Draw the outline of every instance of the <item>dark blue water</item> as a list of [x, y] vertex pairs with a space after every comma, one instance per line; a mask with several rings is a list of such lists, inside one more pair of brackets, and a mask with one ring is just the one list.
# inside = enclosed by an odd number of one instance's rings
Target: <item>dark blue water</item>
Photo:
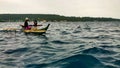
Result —
[[[26, 35], [22, 32], [21, 31], [13, 32], [0, 32], [0, 68], [120, 68], [120, 22], [49, 22], [43, 24], [46, 25], [49, 23], [51, 24], [46, 34], [42, 35], [36, 35], [34, 34]], [[11, 22], [5, 22], [3, 23], [1, 22], [0, 28], [3, 28], [12, 27], [20, 29], [20, 28], [19, 24], [22, 24], [22, 22], [13, 23]]]

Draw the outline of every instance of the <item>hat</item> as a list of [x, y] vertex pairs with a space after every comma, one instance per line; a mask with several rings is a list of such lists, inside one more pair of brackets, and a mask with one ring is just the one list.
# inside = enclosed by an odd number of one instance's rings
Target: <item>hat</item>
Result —
[[37, 20], [34, 20], [34, 22], [37, 22]]
[[27, 18], [26, 16], [25, 20], [29, 20], [28, 16]]

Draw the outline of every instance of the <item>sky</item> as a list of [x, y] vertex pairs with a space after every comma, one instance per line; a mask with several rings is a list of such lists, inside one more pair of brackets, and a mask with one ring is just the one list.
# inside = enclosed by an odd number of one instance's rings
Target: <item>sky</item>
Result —
[[0, 0], [0, 14], [14, 14], [12, 13], [17, 14], [55, 14], [67, 16], [86, 17], [84, 16], [95, 17], [105, 17], [120, 18], [120, 0]]

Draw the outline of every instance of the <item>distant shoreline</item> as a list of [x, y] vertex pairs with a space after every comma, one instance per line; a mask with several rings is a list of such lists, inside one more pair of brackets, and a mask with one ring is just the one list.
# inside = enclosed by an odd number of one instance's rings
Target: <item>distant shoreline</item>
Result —
[[90, 22], [99, 21], [97, 22], [101, 21], [100, 22], [115, 21], [120, 21], [120, 19], [113, 18], [99, 17], [78, 17], [70, 16], [72, 17], [68, 16], [64, 16], [52, 14], [0, 14], [0, 22], [19, 22], [17, 21], [22, 22], [23, 22], [26, 17], [28, 17], [30, 20], [31, 21], [35, 20], [42, 21], [57, 22]]

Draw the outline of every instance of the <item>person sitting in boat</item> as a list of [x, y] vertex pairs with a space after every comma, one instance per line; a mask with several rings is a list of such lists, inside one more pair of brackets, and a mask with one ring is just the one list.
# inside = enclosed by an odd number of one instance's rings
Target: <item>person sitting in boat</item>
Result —
[[33, 26], [35, 27], [39, 26], [43, 26], [40, 24], [38, 26], [37, 21], [38, 20], [34, 20], [33, 23], [34, 23]]
[[37, 20], [34, 20], [34, 25], [32, 26], [37, 27]]
[[31, 29], [31, 28], [28, 24], [29, 18], [25, 18], [24, 27], [26, 29]]

